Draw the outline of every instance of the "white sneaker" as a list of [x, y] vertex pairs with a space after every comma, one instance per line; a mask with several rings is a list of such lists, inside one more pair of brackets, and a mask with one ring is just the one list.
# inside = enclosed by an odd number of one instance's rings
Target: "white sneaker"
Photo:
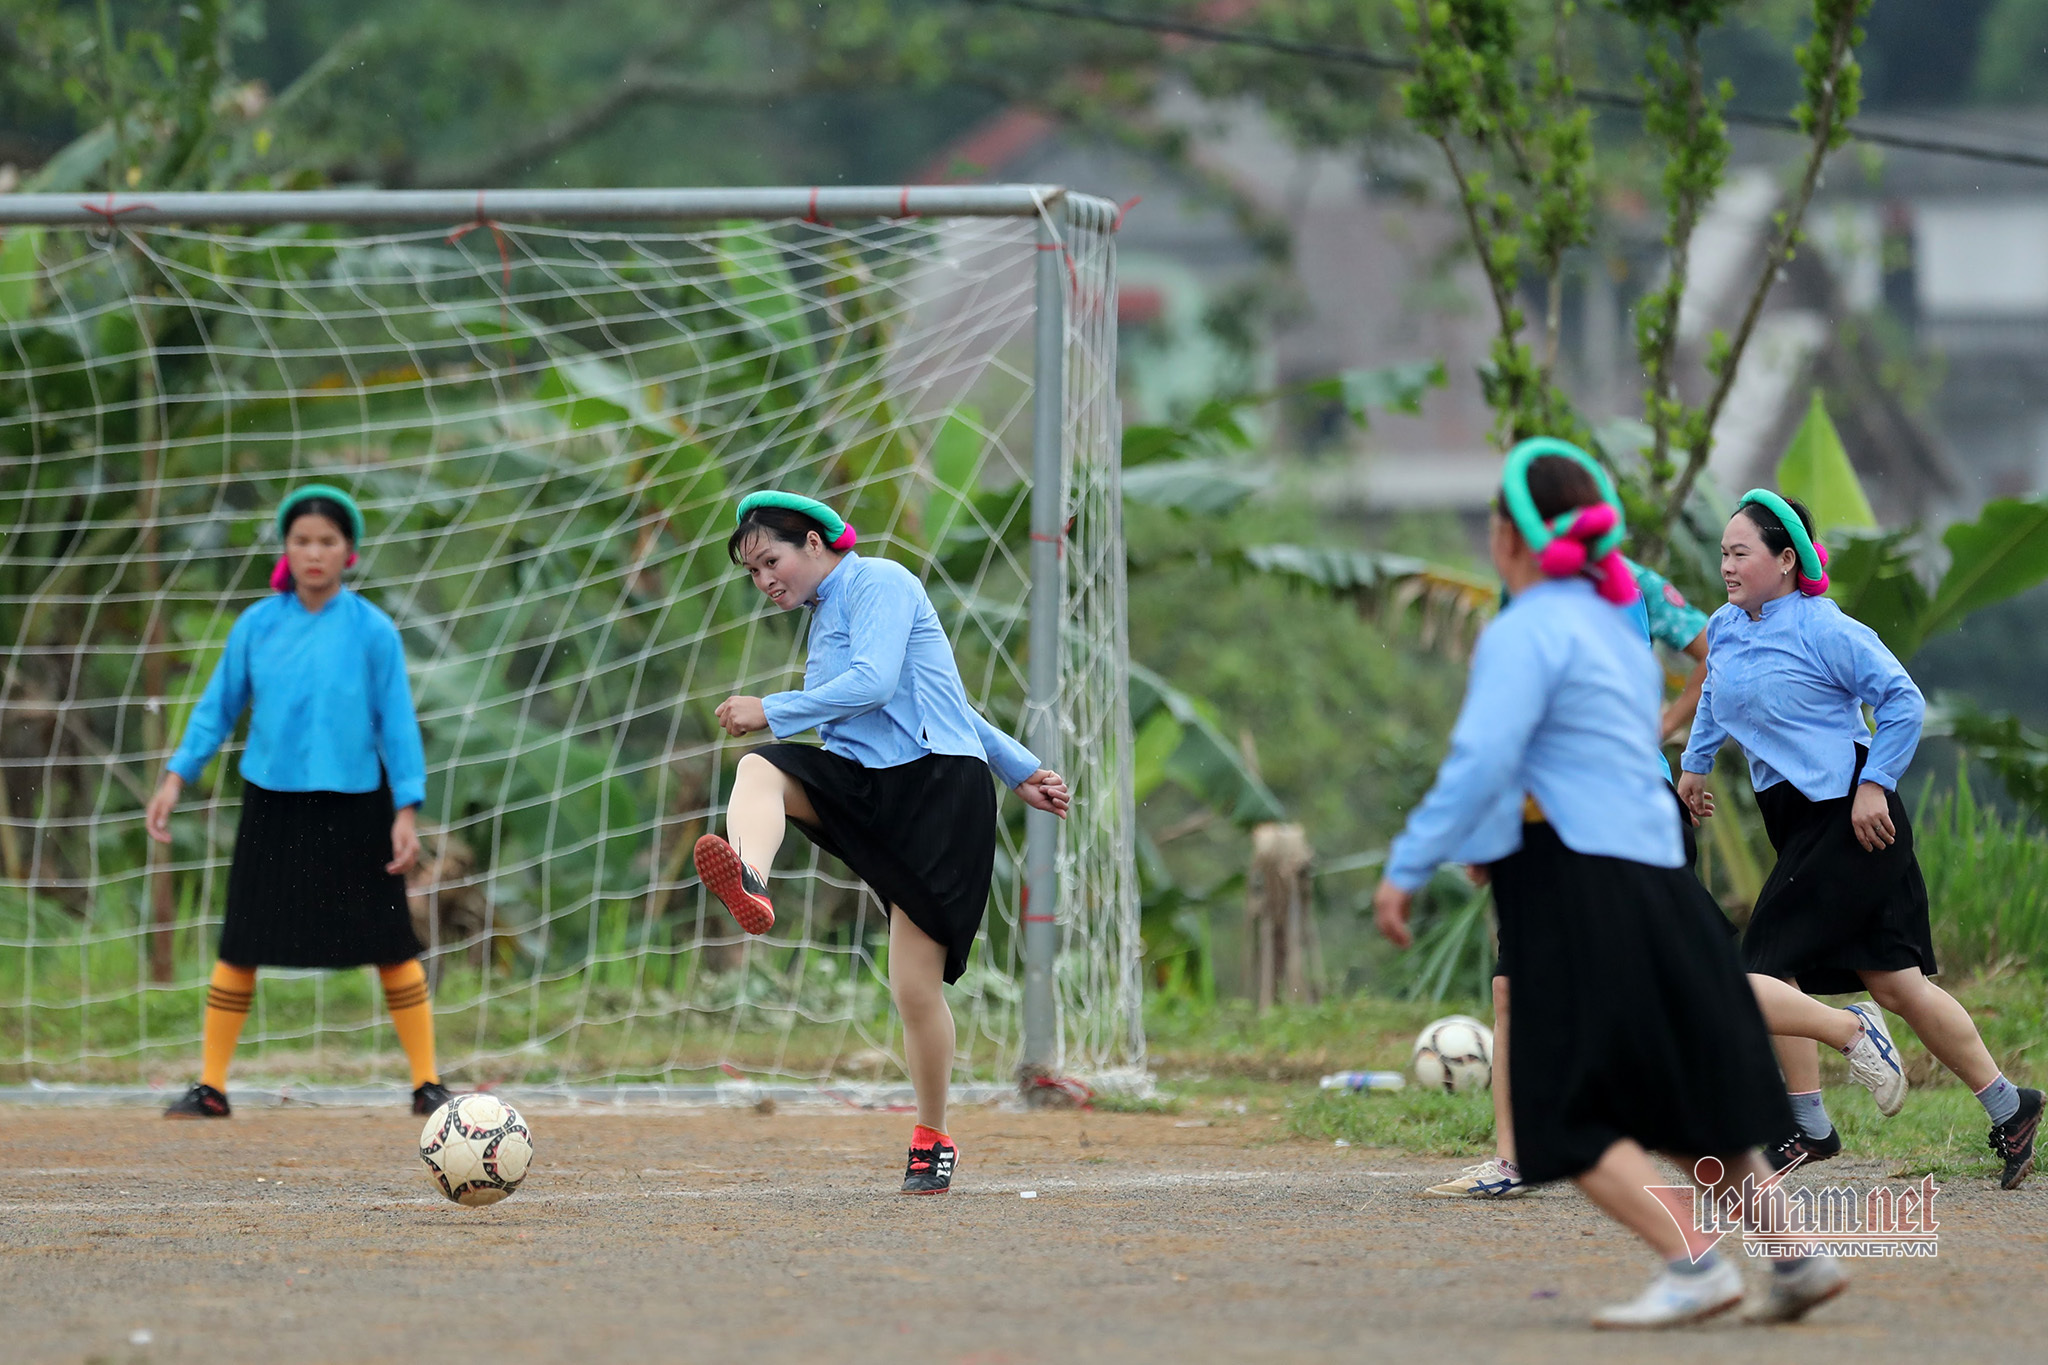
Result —
[[1863, 1034], [1847, 1053], [1852, 1079], [1872, 1092], [1878, 1111], [1887, 1118], [1899, 1113], [1905, 1101], [1907, 1086], [1899, 1053], [1884, 1021], [1882, 1012], [1874, 1001], [1863, 1001], [1846, 1008], [1863, 1024]]
[[1509, 1172], [1498, 1157], [1467, 1168], [1457, 1177], [1428, 1188], [1426, 1192], [1430, 1196], [1488, 1199], [1501, 1199], [1521, 1197], [1528, 1192], [1527, 1183], [1519, 1176]]
[[1763, 1297], [1752, 1300], [1743, 1313], [1744, 1321], [1755, 1323], [1779, 1323], [1795, 1321], [1814, 1307], [1847, 1290], [1849, 1279], [1840, 1263], [1833, 1257], [1817, 1255], [1804, 1258], [1795, 1270], [1780, 1273], [1774, 1269], [1769, 1275], [1769, 1289]]
[[1652, 1329], [1672, 1327], [1698, 1322], [1736, 1306], [1745, 1297], [1741, 1275], [1733, 1259], [1723, 1256], [1707, 1272], [1682, 1275], [1666, 1267], [1634, 1301], [1605, 1308], [1594, 1316], [1592, 1326], [1603, 1329]]

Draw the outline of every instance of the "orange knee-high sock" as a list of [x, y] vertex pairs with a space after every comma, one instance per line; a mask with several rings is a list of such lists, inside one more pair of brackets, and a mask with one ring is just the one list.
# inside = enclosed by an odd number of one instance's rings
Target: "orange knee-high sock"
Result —
[[225, 1094], [230, 1063], [241, 1031], [252, 1004], [256, 977], [255, 969], [238, 967], [219, 960], [214, 967], [210, 981], [202, 1033], [202, 1083]]
[[428, 982], [422, 966], [417, 959], [378, 969], [396, 1032], [409, 1060], [414, 1088], [439, 1080], [435, 1062], [434, 1029]]

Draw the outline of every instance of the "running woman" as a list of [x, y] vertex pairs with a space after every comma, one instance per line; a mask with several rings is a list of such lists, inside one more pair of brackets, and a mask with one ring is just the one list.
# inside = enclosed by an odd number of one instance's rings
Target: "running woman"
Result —
[[[1877, 1006], [1869, 1001], [1839, 1009], [1822, 1004], [1776, 978], [1752, 974], [1751, 985], [1772, 1035], [1823, 1040], [1846, 1055], [1852, 1079], [1871, 1090], [1881, 1113], [1890, 1118], [1901, 1110], [1908, 1087], [1897, 1049]], [[1659, 730], [1666, 740], [1688, 736], [1706, 676], [1708, 615], [1691, 606], [1675, 586], [1653, 569], [1625, 559], [1639, 593], [1637, 601], [1621, 609], [1648, 643], [1661, 644], [1695, 661], [1681, 692], [1663, 709]], [[1509, 987], [1505, 960], [1497, 959], [1491, 987], [1494, 1007], [1493, 1098], [1496, 1139], [1496, 1155], [1426, 1189], [1429, 1196], [1486, 1200], [1517, 1198], [1529, 1191], [1516, 1159], [1506, 1060], [1509, 1036]], [[1686, 865], [1694, 868], [1697, 859], [1696, 818], [1681, 802]]]
[[229, 878], [225, 920], [204, 1014], [201, 1079], [165, 1112], [170, 1119], [228, 1118], [228, 1067], [253, 998], [258, 967], [378, 967], [388, 1008], [411, 1067], [413, 1113], [428, 1115], [449, 1099], [435, 1066], [433, 1021], [428, 986], [407, 904], [404, 874], [419, 857], [416, 812], [425, 795], [425, 760], [398, 632], [387, 615], [342, 584], [364, 532], [363, 514], [345, 491], [315, 483], [287, 496], [275, 518], [285, 548], [270, 579], [276, 593], [241, 613], [146, 813], [147, 832], [160, 843], [170, 843], [169, 818], [185, 785], [199, 778], [246, 708], [252, 715], [240, 767], [245, 792]]
[[767, 882], [788, 821], [866, 882], [889, 909], [889, 975], [918, 1109], [902, 1193], [943, 1195], [949, 1188], [959, 1152], [946, 1127], [949, 1080], [955, 1052], [955, 1024], [942, 989], [964, 971], [990, 895], [998, 818], [990, 770], [1031, 807], [1065, 818], [1071, 801], [1067, 785], [1015, 740], [990, 726], [970, 704], [946, 635], [922, 584], [905, 567], [853, 552], [858, 533], [825, 503], [802, 495], [762, 490], [742, 500], [728, 553], [777, 608], [812, 608], [803, 690], [728, 698], [715, 710], [718, 721], [734, 738], [767, 729], [780, 741], [816, 728], [823, 746], [777, 743], [756, 748], [740, 758], [727, 811], [727, 838], [705, 834], [694, 847], [697, 872], [748, 934], [766, 933], [775, 921]]
[[[1709, 621], [1709, 675], [1682, 764], [1679, 794], [1702, 819], [1712, 813], [1706, 778], [1723, 743], [1732, 738], [1744, 750], [1766, 831], [1779, 857], [1754, 907], [1742, 944], [1749, 971], [1790, 981], [1812, 994], [1837, 994], [1867, 988], [1877, 1004], [1907, 1020], [1928, 1050], [1977, 1095], [1991, 1122], [1989, 1145], [2002, 1162], [2001, 1188], [2016, 1189], [2033, 1169], [2043, 1093], [2016, 1087], [2002, 1075], [1965, 1009], [1929, 978], [1936, 973], [1926, 892], [1897, 785], [1913, 758], [1924, 717], [1923, 695], [1875, 633], [1827, 600], [1826, 554], [1805, 507], [1762, 488], [1745, 494], [1722, 536], [1721, 566], [1729, 600]], [[1769, 1151], [1774, 1165], [1831, 1158], [1842, 1146], [1820, 1096], [1817, 1055], [1810, 1044], [1781, 1040], [1777, 1047], [1798, 1122]], [[1866, 703], [1875, 716], [1875, 734], [1863, 721]]]
[[[1394, 846], [1374, 904], [1381, 932], [1405, 948], [1413, 896], [1446, 860], [1485, 868], [1495, 893], [1504, 956], [1513, 964], [1516, 1008], [1511, 1111], [1524, 1175], [1532, 1184], [1567, 1179], [1658, 1253], [1666, 1267], [1639, 1297], [1596, 1314], [1596, 1327], [1662, 1327], [1697, 1321], [1740, 1303], [1743, 1283], [1733, 1259], [1689, 1249], [1686, 1233], [1651, 1191], [1664, 1182], [1648, 1152], [1667, 1152], [1717, 1191], [1767, 1170], [1754, 1149], [1785, 1129], [1791, 1116], [1763, 1023], [1718, 905], [1685, 869], [1679, 816], [1657, 753], [1661, 671], [1623, 613], [1637, 589], [1618, 553], [1622, 516], [1604, 471], [1574, 445], [1537, 439], [1511, 452], [1490, 530], [1492, 557], [1512, 600], [1480, 637], [1451, 747], [1434, 785]], [[1778, 1262], [1755, 1318], [1788, 1321], [1844, 1289], [1847, 1277], [1833, 1260], [1817, 1257]]]

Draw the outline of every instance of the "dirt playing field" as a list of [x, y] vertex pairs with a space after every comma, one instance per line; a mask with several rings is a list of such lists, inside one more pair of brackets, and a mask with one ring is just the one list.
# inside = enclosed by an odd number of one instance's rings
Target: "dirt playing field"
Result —
[[[1635, 1291], [1653, 1269], [1645, 1253], [1567, 1189], [1485, 1208], [1417, 1197], [1418, 1187], [1456, 1164], [1279, 1139], [1271, 1117], [957, 1111], [952, 1127], [964, 1154], [953, 1194], [920, 1200], [897, 1195], [907, 1117], [800, 1110], [530, 1111], [539, 1162], [524, 1191], [490, 1210], [461, 1210], [427, 1188], [415, 1151], [419, 1122], [401, 1111], [250, 1109], [228, 1123], [165, 1123], [148, 1110], [0, 1108], [0, 1361], [23, 1362], [647, 1361], [652, 1362], [971, 1362], [1440, 1361], [1632, 1359], [1914, 1361], [2031, 1358], [2048, 1318], [2048, 1179], [2008, 1195], [1979, 1180], [1942, 1191], [1939, 1260], [1858, 1264], [1854, 1290], [1797, 1328], [1713, 1327], [1651, 1338], [1593, 1335], [1583, 1324], [1593, 1307]], [[1891, 1171], [1843, 1161], [1821, 1168], [1828, 1180], [1880, 1181]]]

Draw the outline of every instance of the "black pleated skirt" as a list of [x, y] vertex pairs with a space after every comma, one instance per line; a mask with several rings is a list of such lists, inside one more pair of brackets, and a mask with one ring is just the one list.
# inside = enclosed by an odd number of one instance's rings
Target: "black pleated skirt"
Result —
[[993, 877], [997, 805], [991, 772], [984, 759], [932, 754], [896, 767], [872, 769], [818, 746], [773, 743], [753, 751], [804, 785], [820, 823], [815, 826], [793, 821], [816, 846], [845, 863], [887, 905], [899, 907], [919, 929], [946, 949], [944, 980], [952, 983], [962, 974], [987, 907]]
[[228, 900], [218, 956], [232, 965], [331, 968], [396, 964], [421, 955], [407, 905], [404, 877], [384, 871], [392, 856], [393, 796], [387, 785], [368, 793], [280, 792], [247, 783], [228, 883]]
[[1888, 809], [1898, 837], [1890, 847], [1871, 852], [1857, 842], [1851, 821], [1853, 798], [1868, 752], [1860, 746], [1848, 796], [1816, 803], [1786, 780], [1756, 794], [1759, 808], [1778, 859], [1757, 900], [1741, 947], [1750, 971], [1793, 980], [1809, 994], [1840, 994], [1863, 990], [1859, 971], [1897, 971], [1916, 967], [1929, 977], [1938, 971], [1931, 935], [1928, 898], [1905, 808], [1895, 792], [1888, 793]]
[[1617, 1139], [1632, 1138], [1647, 1149], [1683, 1156], [1732, 1156], [1783, 1136], [1793, 1122], [1770, 1040], [1721, 910], [1691, 872], [1573, 852], [1546, 823], [1524, 827], [1523, 848], [1490, 868], [1505, 955], [1512, 964], [1512, 1039], [1508, 1061], [1519, 1162], [1532, 1183], [1583, 1175]]

